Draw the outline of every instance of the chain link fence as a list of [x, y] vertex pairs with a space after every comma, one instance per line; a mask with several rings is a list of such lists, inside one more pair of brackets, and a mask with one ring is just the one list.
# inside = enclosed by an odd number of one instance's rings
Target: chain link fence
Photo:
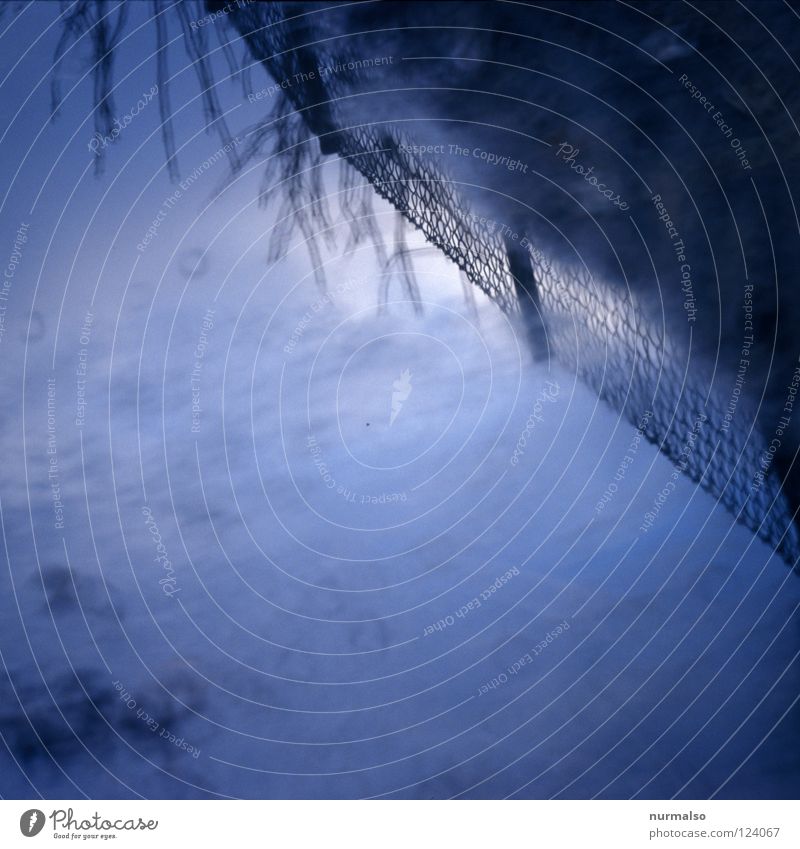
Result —
[[[800, 540], [767, 444], [744, 397], [737, 399], [735, 421], [722, 429], [730, 399], [703, 369], [644, 313], [631, 294], [596, 280], [585, 268], [559, 266], [531, 244], [520, 261], [520, 245], [511, 246], [495, 224], [472, 212], [468, 198], [439, 161], [435, 166], [411, 151], [412, 140], [388, 123], [351, 123], [342, 107], [363, 82], [358, 62], [341, 51], [341, 41], [315, 29], [318, 14], [303, 14], [291, 3], [239, 3], [223, 5], [196, 0], [180, 5], [180, 20], [205, 100], [206, 115], [226, 142], [230, 137], [215, 98], [206, 30], [193, 24], [192, 16], [224, 15], [245, 39], [255, 60], [263, 64], [277, 84], [304, 74], [304, 85], [282, 88], [272, 115], [250, 131], [245, 151], [230, 161], [235, 169], [268, 147], [272, 150], [263, 189], [265, 197], [279, 194], [281, 199], [272, 257], [284, 250], [293, 229], [302, 232], [317, 270], [322, 266], [314, 235], [332, 224], [319, 168], [326, 154], [337, 153], [345, 164], [339, 200], [345, 219], [353, 226], [353, 240], [369, 238], [382, 253], [381, 235], [371, 216], [371, 193], [379, 194], [461, 270], [470, 283], [482, 290], [499, 308], [546, 335], [544, 349], [635, 426], [648, 410], [644, 434], [679, 470], [700, 485], [795, 568], [800, 560]], [[102, 4], [81, 0], [66, 21], [59, 57], [69, 39], [89, 31], [103, 59], [95, 68], [99, 104], [108, 106], [112, 92], [110, 52], [120, 36], [123, 21], [112, 24], [102, 14]], [[164, 137], [171, 168], [175, 168], [165, 75], [160, 63]], [[162, 1], [154, 0], [160, 59], [169, 44]], [[232, 72], [237, 69], [220, 27], [214, 27]], [[328, 66], [342, 69], [334, 74], [308, 76], [309, 69]], [[353, 176], [358, 172], [367, 182], [359, 186]], [[98, 114], [100, 130], [104, 127], [102, 109]], [[241, 62], [245, 75], [249, 73], [248, 61]]]
[[[698, 369], [686, 351], [677, 350], [665, 333], [646, 318], [632, 296], [598, 283], [586, 269], [560, 267], [531, 246], [526, 250], [533, 272], [549, 353], [635, 426], [645, 411], [650, 411], [643, 434], [686, 475], [701, 486], [794, 567], [800, 556], [798, 535], [777, 473], [758, 474], [768, 463], [767, 443], [755, 425], [756, 415], [742, 398], [737, 407], [735, 424], [725, 431], [720, 428], [729, 402]], [[359, 73], [357, 69], [285, 91], [295, 110], [318, 138], [323, 152], [336, 152], [449, 259], [504, 312], [519, 315], [525, 312], [519, 282], [512, 273], [507, 244], [497, 227], [471, 212], [469, 203], [438, 162], [435, 167], [410, 150], [411, 139], [387, 125], [349, 125], [339, 113], [338, 104], [354, 92]], [[285, 18], [280, 4], [257, 4], [237, 12], [237, 26], [275, 80], [288, 79], [313, 67], [359, 65], [348, 56], [330, 51], [330, 40], [319, 37], [308, 22], [299, 27]]]

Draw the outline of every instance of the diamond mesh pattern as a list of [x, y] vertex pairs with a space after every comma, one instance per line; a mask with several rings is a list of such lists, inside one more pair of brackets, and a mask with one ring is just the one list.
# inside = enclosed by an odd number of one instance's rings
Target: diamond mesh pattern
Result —
[[[737, 518], [795, 566], [799, 560], [800, 543], [776, 473], [756, 481], [767, 444], [754, 425], [755, 416], [742, 399], [736, 410], [738, 425], [724, 432], [719, 429], [728, 401], [719, 391], [708, 392], [709, 380], [687, 368], [688, 357], [675, 349], [661, 331], [645, 319], [631, 297], [599, 285], [586, 271], [556, 266], [535, 249], [530, 252], [551, 354], [629, 421], [638, 425], [644, 410], [651, 410], [644, 433], [682, 472], [709, 492]], [[468, 279], [510, 315], [521, 311], [503, 237], [471, 213], [469, 203], [441, 166], [434, 167], [403, 146], [414, 141], [383, 125], [347, 125], [337, 105], [353, 93], [358, 71], [329, 76], [316, 87], [302, 86], [286, 89], [286, 94], [300, 115], [322, 111], [328, 128], [320, 132], [318, 118], [313, 130], [366, 179], [372, 187], [464, 272]], [[307, 22], [301, 30], [282, 15], [281, 4], [254, 4], [237, 13], [237, 25], [276, 82], [317, 66], [348, 63], [348, 56], [330, 51], [330, 41], [317, 37]]]

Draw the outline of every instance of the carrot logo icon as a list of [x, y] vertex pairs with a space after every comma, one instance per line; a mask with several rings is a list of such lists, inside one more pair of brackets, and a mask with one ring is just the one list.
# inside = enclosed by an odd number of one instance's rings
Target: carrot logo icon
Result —
[[401, 410], [404, 403], [408, 398], [412, 390], [411, 379], [411, 372], [407, 369], [400, 373], [399, 379], [395, 380], [392, 385], [393, 389], [391, 404], [391, 413], [389, 425], [391, 427]]
[[45, 815], [41, 810], [35, 809], [31, 809], [24, 812], [20, 818], [20, 829], [23, 835], [27, 837], [33, 837], [40, 833], [45, 824]]

